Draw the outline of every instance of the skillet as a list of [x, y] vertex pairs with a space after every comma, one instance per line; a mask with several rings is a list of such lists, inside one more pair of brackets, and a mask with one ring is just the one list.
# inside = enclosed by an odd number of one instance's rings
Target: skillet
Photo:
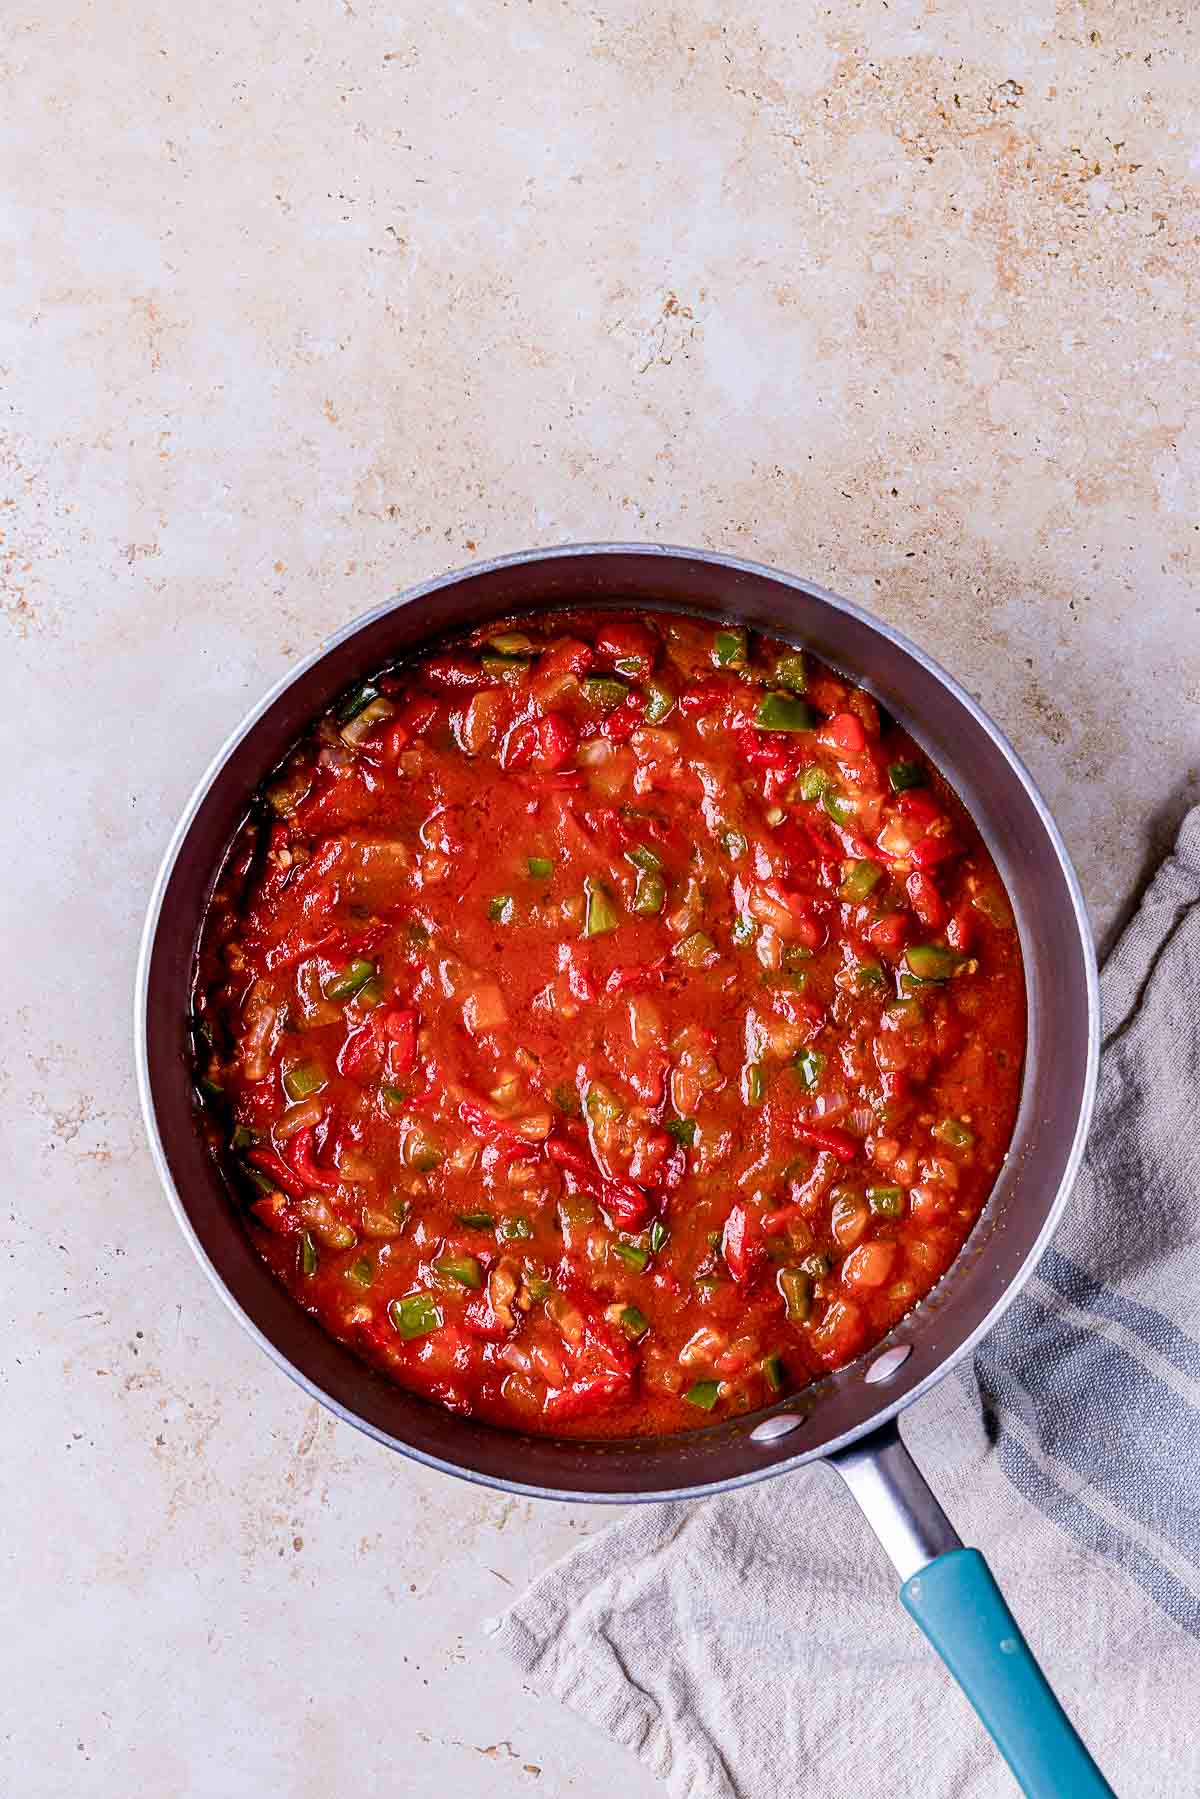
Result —
[[[1061, 837], [1026, 768], [981, 707], [919, 648], [864, 610], [805, 580], [724, 554], [647, 544], [586, 544], [517, 553], [416, 586], [340, 630], [272, 689], [218, 753], [187, 805], [165, 856], [149, 905], [139, 961], [135, 1023], [140, 1092], [152, 1153], [181, 1228], [222, 1297], [261, 1347], [313, 1398], [387, 1447], [449, 1474], [533, 1498], [623, 1503], [705, 1496], [784, 1474], [822, 1456], [844, 1477], [901, 1577], [901, 1601], [948, 1664], [1031, 1799], [1095, 1799], [1111, 1793], [1044, 1679], [978, 1551], [965, 1548], [898, 1437], [897, 1415], [967, 1356], [1028, 1280], [1062, 1213], [1082, 1154], [1095, 1089], [1100, 1021], [1094, 952], [1083, 900]], [[221, 860], [259, 782], [336, 695], [383, 664], [504, 614], [607, 604], [732, 621], [799, 644], [876, 695], [944, 772], [976, 820], [1013, 902], [1025, 965], [1028, 1033], [1021, 1103], [1008, 1158], [967, 1245], [932, 1295], [867, 1355], [778, 1405], [675, 1437], [597, 1442], [517, 1436], [450, 1413], [394, 1385], [332, 1339], [284, 1292], [256, 1252], [200, 1131], [191, 1076], [188, 1001], [200, 924]]]

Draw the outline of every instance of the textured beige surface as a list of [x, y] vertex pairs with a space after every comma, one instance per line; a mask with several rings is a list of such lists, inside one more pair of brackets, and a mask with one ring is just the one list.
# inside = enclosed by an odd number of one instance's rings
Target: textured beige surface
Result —
[[1103, 933], [1196, 787], [1200, 646], [1200, 451], [1194, 333], [1200, 260], [1200, 37], [1185, 5], [812, 4], [773, 0], [726, 24], [719, 8], [531, 3], [389, 9], [366, 0], [260, 0], [257, 5], [50, 1], [0, 18], [0, 665], [4, 689], [2, 1158], [7, 1190], [1, 1313], [0, 1790], [16, 1799], [339, 1799], [344, 1795], [646, 1795], [654, 1783], [557, 1709], [539, 1708], [478, 1638], [477, 1619], [600, 1517], [489, 1498], [413, 1470], [320, 1415], [238, 1333], [184, 1250], [157, 1190], [135, 1110], [127, 1015], [140, 910], [171, 821], [215, 744], [288, 660], [392, 589], [478, 556], [554, 540], [635, 536], [722, 546], [796, 569], [873, 606], [945, 659], [1014, 735], [1061, 819]]

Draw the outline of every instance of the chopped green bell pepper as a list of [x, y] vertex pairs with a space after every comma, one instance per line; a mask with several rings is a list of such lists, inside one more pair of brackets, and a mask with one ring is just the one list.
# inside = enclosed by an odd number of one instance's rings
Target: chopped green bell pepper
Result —
[[611, 710], [622, 704], [628, 696], [630, 689], [626, 682], [614, 677], [593, 675], [585, 678], [581, 684], [581, 689], [584, 699], [590, 704], [605, 710]]
[[378, 697], [378, 688], [371, 682], [365, 682], [354, 688], [335, 708], [335, 716], [339, 724], [348, 723], [374, 699]]
[[951, 977], [958, 965], [958, 959], [954, 952], [944, 945], [934, 944], [911, 946], [905, 953], [905, 962], [910, 971], [922, 981], [943, 982]]
[[808, 687], [808, 676], [804, 655], [797, 651], [781, 655], [776, 661], [774, 675], [776, 685], [798, 695], [806, 694]]
[[926, 773], [921, 764], [910, 760], [900, 760], [889, 765], [888, 772], [889, 781], [893, 791], [897, 793], [926, 785], [927, 781]]
[[621, 920], [612, 897], [601, 883], [589, 876], [584, 880], [585, 914], [583, 936], [589, 938], [608, 933], [616, 929]]
[[798, 781], [799, 796], [806, 801], [818, 801], [834, 784], [834, 779], [828, 771], [817, 764], [813, 764], [802, 771]]
[[290, 1069], [283, 1077], [283, 1085], [288, 1098], [294, 1101], [299, 1101], [321, 1090], [326, 1084], [326, 1077], [319, 1065], [314, 1062], [307, 1062]]
[[632, 908], [635, 913], [644, 916], [654, 916], [661, 912], [665, 904], [666, 894], [666, 884], [662, 874], [639, 872]]
[[860, 903], [870, 895], [883, 877], [883, 869], [879, 864], [868, 860], [849, 860], [843, 864], [843, 877], [839, 889], [841, 898], [851, 903]]
[[644, 712], [647, 722], [653, 724], [660, 723], [669, 716], [675, 705], [675, 696], [669, 687], [656, 679], [646, 682], [644, 690], [646, 696]]
[[779, 1270], [777, 1277], [777, 1288], [784, 1298], [788, 1320], [800, 1322], [807, 1319], [811, 1310], [812, 1292], [812, 1277], [801, 1268], [787, 1267]]
[[446, 1256], [434, 1261], [433, 1266], [438, 1275], [471, 1290], [479, 1290], [482, 1285], [483, 1270], [480, 1261], [473, 1255]]
[[711, 1411], [718, 1400], [720, 1389], [720, 1382], [711, 1379], [696, 1382], [682, 1395], [685, 1402], [706, 1411]]
[[934, 1127], [933, 1135], [948, 1146], [956, 1148], [969, 1148], [975, 1143], [974, 1134], [966, 1124], [959, 1120], [947, 1116]]
[[324, 989], [325, 997], [331, 1000], [348, 1000], [358, 994], [377, 974], [376, 964], [370, 960], [356, 959], [332, 977]]
[[421, 1291], [393, 1300], [387, 1309], [394, 1326], [403, 1339], [410, 1340], [427, 1335], [440, 1328], [443, 1322], [442, 1313], [433, 1296], [427, 1292]]
[[838, 824], [844, 827], [850, 823], [857, 811], [857, 802], [848, 796], [827, 788], [822, 795], [822, 803], [827, 814]]
[[754, 717], [754, 722], [760, 729], [794, 733], [813, 731], [817, 722], [817, 714], [808, 703], [789, 693], [778, 691], [767, 692], [760, 702]]
[[721, 666], [733, 666], [746, 663], [748, 655], [748, 635], [745, 629], [731, 628], [717, 631], [714, 641], [714, 651], [716, 662]]
[[902, 1215], [904, 1208], [904, 1192], [898, 1185], [877, 1185], [867, 1187], [866, 1196], [871, 1212], [877, 1215], [896, 1218]]

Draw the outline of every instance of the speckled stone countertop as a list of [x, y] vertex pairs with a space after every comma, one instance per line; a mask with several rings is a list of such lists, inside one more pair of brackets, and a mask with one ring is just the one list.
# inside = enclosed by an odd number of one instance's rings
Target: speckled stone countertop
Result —
[[197, 7], [50, 3], [6, 12], [0, 45], [5, 292], [0, 314], [0, 631], [5, 781], [0, 1135], [5, 1173], [0, 1790], [16, 1799], [330, 1799], [341, 1794], [563, 1799], [660, 1790], [579, 1722], [537, 1702], [481, 1640], [478, 1622], [602, 1517], [488, 1496], [404, 1465], [311, 1406], [238, 1331], [184, 1248], [156, 1184], [136, 1110], [129, 996], [141, 911], [173, 819], [215, 745], [288, 662], [388, 592], [462, 562], [536, 543], [625, 536], [718, 546], [797, 570], [875, 608], [942, 658], [1013, 735], [1062, 823], [1103, 940], [1197, 786], [1200, 524], [1198, 27], [1184, 5], [768, 1], [736, 23], [698, 5], [574, 7], [557, 0], [432, 9], [340, 0]]

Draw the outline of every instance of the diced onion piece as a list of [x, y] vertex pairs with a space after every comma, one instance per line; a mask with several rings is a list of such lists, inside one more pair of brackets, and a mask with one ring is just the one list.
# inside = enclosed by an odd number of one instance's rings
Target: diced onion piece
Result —
[[614, 752], [614, 745], [606, 738], [601, 737], [585, 741], [579, 748], [576, 760], [578, 765], [585, 768], [599, 767], [610, 759]]
[[354, 1229], [338, 1218], [327, 1201], [314, 1195], [306, 1195], [297, 1202], [297, 1210], [303, 1222], [325, 1246], [333, 1248], [349, 1248], [357, 1241]]
[[868, 1225], [870, 1215], [864, 1200], [857, 1193], [844, 1189], [836, 1192], [831, 1213], [831, 1230], [837, 1242], [845, 1249], [851, 1248], [858, 1243]]
[[509, 703], [504, 690], [500, 688], [485, 688], [476, 693], [465, 708], [456, 734], [461, 748], [468, 754], [476, 754], [498, 739]]
[[398, 1237], [401, 1231], [401, 1226], [397, 1219], [389, 1214], [372, 1208], [364, 1207], [361, 1216], [361, 1227], [364, 1235], [374, 1239], [388, 1240]]
[[853, 1291], [871, 1290], [884, 1285], [892, 1273], [896, 1254], [896, 1246], [893, 1242], [876, 1241], [868, 1243], [861, 1243], [853, 1249], [841, 1267], [842, 1283]]
[[877, 847], [888, 856], [895, 859], [906, 859], [910, 856], [915, 840], [910, 829], [904, 820], [898, 817], [892, 817], [884, 826], [878, 835], [876, 841]]
[[273, 1133], [277, 1141], [284, 1141], [300, 1130], [320, 1123], [325, 1111], [324, 1102], [315, 1095], [297, 1104], [289, 1107], [273, 1127]]
[[531, 1142], [544, 1141], [549, 1134], [553, 1123], [552, 1115], [549, 1110], [545, 1110], [525, 1115], [512, 1121], [511, 1128], [522, 1137]]
[[498, 984], [494, 982], [479, 982], [462, 995], [462, 1015], [465, 1026], [474, 1035], [485, 1034], [497, 1030], [507, 1022], [508, 1014], [504, 999]]
[[678, 1362], [685, 1366], [708, 1365], [724, 1350], [727, 1340], [724, 1334], [707, 1325], [701, 1325], [678, 1352]]

